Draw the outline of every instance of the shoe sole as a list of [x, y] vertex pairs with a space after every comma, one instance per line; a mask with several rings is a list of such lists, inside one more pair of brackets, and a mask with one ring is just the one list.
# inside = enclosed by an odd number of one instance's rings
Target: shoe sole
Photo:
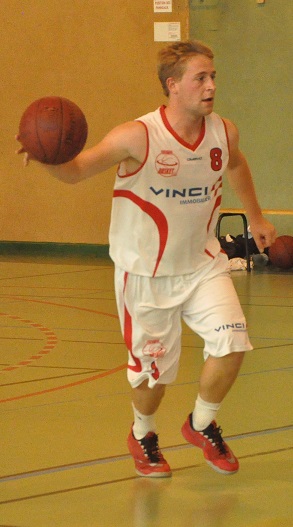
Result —
[[233, 471], [228, 471], [221, 469], [208, 460], [206, 459], [205, 458], [206, 463], [213, 469], [217, 472], [223, 475], [232, 475], [237, 473], [239, 469], [237, 469]]
[[151, 478], [168, 478], [172, 476], [172, 472], [152, 472], [148, 474], [143, 473], [141, 472], [137, 469], [135, 469], [136, 474], [142, 477]]

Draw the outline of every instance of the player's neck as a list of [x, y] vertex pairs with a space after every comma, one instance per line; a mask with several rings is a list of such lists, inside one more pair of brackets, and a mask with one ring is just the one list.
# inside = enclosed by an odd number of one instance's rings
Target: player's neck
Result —
[[192, 115], [188, 113], [179, 112], [171, 106], [167, 106], [165, 110], [165, 114], [168, 121], [173, 130], [177, 133], [176, 134], [190, 144], [194, 144], [198, 138], [201, 132], [204, 120], [203, 116]]

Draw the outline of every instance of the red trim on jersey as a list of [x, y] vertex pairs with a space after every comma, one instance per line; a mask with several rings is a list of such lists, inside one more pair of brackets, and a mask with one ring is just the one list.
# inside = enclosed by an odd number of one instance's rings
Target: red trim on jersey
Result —
[[205, 248], [205, 253], [213, 259], [216, 257], [211, 253], [211, 252], [206, 249]]
[[209, 231], [210, 225], [214, 214], [216, 209], [221, 206], [222, 196], [220, 195], [218, 196], [217, 196], [213, 210], [211, 214], [210, 219], [207, 226], [207, 231]]
[[216, 198], [214, 207], [213, 208], [209, 221], [207, 225], [207, 232], [209, 231], [210, 225], [212, 221], [216, 208], [221, 206], [222, 196], [220, 195], [217, 196], [218, 193], [222, 187], [222, 176], [220, 176], [212, 187], [211, 190], [211, 191], [213, 194], [214, 198]]
[[154, 270], [152, 277], [154, 277], [156, 273], [164, 252], [166, 246], [168, 235], [168, 224], [165, 216], [160, 209], [151, 203], [144, 200], [132, 192], [128, 190], [114, 190], [113, 197], [123, 197], [129, 199], [137, 205], [153, 219], [157, 226], [160, 238], [159, 247], [156, 264]]
[[212, 187], [210, 191], [214, 193], [214, 197], [217, 196], [219, 190], [222, 189], [223, 184], [222, 181], [222, 176], [220, 176], [220, 177]]
[[144, 160], [140, 166], [139, 165], [138, 169], [133, 172], [123, 175], [119, 174], [120, 166], [121, 168], [121, 162], [118, 166], [117, 172], [117, 176], [120, 178], [125, 178], [130, 177], [136, 174], [142, 169], [146, 162], [149, 154], [149, 135], [147, 127], [145, 123], [141, 121], [137, 120], [137, 122], [141, 123], [144, 127], [145, 128], [147, 144], [146, 147], [146, 154]]
[[179, 136], [171, 126], [166, 116], [165, 110], [167, 106], [163, 105], [160, 108], [160, 113], [164, 124], [167, 129], [173, 136], [177, 141], [185, 147], [193, 151], [195, 151], [202, 141], [205, 135], [205, 119], [203, 118], [201, 130], [199, 136], [194, 144], [190, 144], [188, 143]]
[[[206, 249], [205, 248], [205, 253], [213, 259], [216, 257], [211, 253], [211, 252]], [[222, 253], [226, 255], [227, 257], [227, 254], [221, 247], [220, 252], [221, 253]]]

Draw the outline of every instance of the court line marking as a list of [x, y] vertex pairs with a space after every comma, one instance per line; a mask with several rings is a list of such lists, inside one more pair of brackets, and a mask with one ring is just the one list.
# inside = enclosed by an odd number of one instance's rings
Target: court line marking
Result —
[[[31, 397], [36, 396], [47, 394], [77, 386], [114, 374], [122, 370], [127, 368], [127, 364], [124, 364], [102, 373], [80, 380], [68, 384], [42, 390], [35, 392], [24, 394], [18, 396], [14, 396], [0, 400], [0, 403], [10, 402]], [[16, 296], [9, 296], [10, 299], [28, 302], [31, 303], [39, 303], [47, 305], [53, 305], [59, 307], [63, 307], [92, 313], [107, 316], [113, 318], [118, 319], [118, 315], [95, 310], [88, 308], [64, 304], [48, 301], [34, 299], [28, 298], [24, 298]]]
[[[138, 481], [143, 479], [138, 476], [132, 476], [106, 481], [85, 485], [52, 491], [38, 494], [5, 500], [0, 502], [0, 505], [8, 504], [25, 501], [68, 493], [71, 492], [90, 489], [118, 483], [123, 483], [129, 481], [138, 480]], [[255, 457], [269, 455], [291, 450], [293, 449], [293, 447], [289, 447], [280, 449], [257, 453], [244, 455], [239, 457], [238, 459], [249, 459]], [[196, 468], [200, 468], [207, 465], [203, 462], [198, 464], [189, 465], [173, 469], [172, 468], [172, 472], [178, 472], [182, 471]], [[163, 481], [167, 482], [171, 480], [168, 478]]]
[[[105, 372], [92, 376], [88, 378], [79, 380], [68, 384], [42, 390], [38, 391], [11, 397], [0, 400], [0, 403], [10, 402], [31, 397], [36, 396], [47, 394], [77, 386], [96, 380], [100, 378], [114, 374], [127, 368], [127, 363], [126, 363]], [[113, 318], [118, 319], [118, 314], [107, 313], [95, 310], [88, 308], [77, 306], [73, 306], [50, 301], [40, 300], [9, 295], [9, 298], [15, 300], [23, 302], [35, 303], [39, 303], [47, 305], [52, 305], [58, 307], [63, 307], [97, 314], [107, 316]]]
[[127, 368], [127, 364], [123, 364], [119, 366], [112, 369], [87, 378], [76, 381], [68, 384], [42, 390], [35, 392], [24, 394], [18, 396], [14, 396], [4, 399], [0, 399], [0, 403], [5, 403], [28, 398], [30, 397], [42, 395], [55, 392], [88, 383], [107, 376], [112, 375]]
[[[118, 456], [111, 456], [64, 465], [60, 465], [47, 468], [34, 470], [21, 473], [13, 474], [4, 476], [0, 476], [0, 483], [15, 480], [27, 479], [31, 477], [42, 476], [50, 474], [83, 468], [91, 466], [102, 465], [110, 463], [114, 463], [132, 458], [131, 454], [123, 454]], [[277, 433], [281, 433], [293, 430], [293, 425], [289, 425], [282, 427], [267, 429], [230, 436], [225, 437], [225, 441], [231, 441], [245, 439], [253, 437], [260, 437]], [[194, 448], [192, 444], [186, 443], [162, 448], [163, 452], [168, 452]], [[293, 449], [293, 447], [284, 447], [284, 448], [271, 451], [269, 452], [277, 452], [285, 450], [285, 451]], [[242, 458], [262, 454], [258, 453], [256, 454], [250, 454], [242, 456]]]
[[[67, 384], [47, 389], [41, 390], [37, 392], [33, 392], [0, 400], [0, 403], [11, 402], [22, 399], [30, 398], [31, 397], [46, 394], [77, 386], [100, 379], [101, 378], [114, 374], [123, 370], [127, 368], [128, 364], [126, 363], [121, 365], [110, 370], [105, 371], [96, 375]], [[292, 369], [293, 367], [285, 367], [271, 370], [266, 370], [259, 372], [250, 372], [239, 374], [239, 377], [254, 375], [265, 373], [275, 373], [281, 371], [287, 371]], [[196, 380], [188, 383], [179, 383], [169, 386], [172, 387], [177, 387], [181, 385], [190, 384], [196, 384], [200, 381]], [[85, 374], [83, 371], [79, 374]], [[35, 380], [36, 383], [39, 379]], [[72, 375], [78, 375], [77, 373]], [[49, 377], [48, 380], [52, 380]]]
[[[108, 370], [101, 368], [97, 368], [95, 369], [89, 369], [86, 371], [82, 371], [71, 373], [66, 374], [64, 373], [61, 375], [57, 375], [49, 377], [38, 378], [14, 382], [2, 384], [1, 383], [0, 388], [4, 388], [10, 386], [18, 386], [22, 385], [35, 383], [37, 382], [52, 381], [60, 379], [64, 380], [65, 378], [72, 377], [79, 377], [82, 375], [87, 375], [93, 372], [93, 371], [98, 372], [108, 371]], [[48, 367], [44, 367], [42, 368], [46, 368]]]
[[[72, 270], [55, 272], [49, 273], [45, 273], [30, 275], [13, 276], [3, 277], [0, 278], [0, 281], [19, 279], [36, 278], [43, 277], [47, 277], [63, 275], [71, 274], [75, 273], [94, 272], [102, 270], [108, 270], [112, 268], [105, 266], [106, 267], [100, 266], [95, 266], [92, 268], [78, 269]], [[31, 261], [27, 263], [31, 264]], [[59, 264], [62, 265], [67, 265], [65, 264]], [[26, 262], [21, 262], [24, 263]], [[42, 265], [44, 264], [39, 264]]]
[[[30, 384], [41, 381], [49, 381], [59, 379], [63, 379], [67, 377], [73, 377], [77, 376], [86, 375], [90, 373], [91, 369], [85, 369], [88, 371], [80, 371], [73, 373], [60, 375], [60, 376], [47, 377], [27, 380], [2, 384], [1, 383], [0, 388], [11, 386], [16, 386], [26, 384]], [[261, 375], [265, 373], [291, 372], [293, 366], [288, 366], [290, 367], [285, 367], [268, 370], [260, 370], [256, 372], [250, 372], [239, 374], [238, 377], [241, 377], [253, 375]], [[199, 383], [199, 379], [188, 382], [180, 382], [170, 385], [169, 388], [197, 384]], [[68, 367], [64, 367], [40, 366], [31, 364], [28, 367], [40, 368], [61, 369], [68, 369]], [[102, 398], [109, 397], [109, 393], [104, 393], [102, 394], [97, 394], [96, 398], [100, 399]], [[91, 370], [93, 371], [100, 372], [108, 372], [108, 369], [96, 368]], [[122, 392], [115, 392], [115, 395], [126, 395], [128, 391]], [[55, 402], [46, 403], [50, 405], [56, 404], [60, 404], [60, 402], [53, 401]], [[16, 411], [15, 407], [13, 410], [11, 409], [10, 411]], [[72, 401], [63, 401], [67, 403]], [[35, 407], [41, 405], [34, 405]], [[80, 368], [74, 368], [78, 370]], [[127, 365], [124, 367], [127, 368]]]
[[107, 313], [89, 308], [65, 304], [43, 300], [41, 300], [29, 298], [20, 297], [12, 295], [7, 296], [9, 297], [4, 297], [7, 298], [23, 302], [35, 303], [39, 303], [47, 305], [52, 305], [58, 307], [63, 307], [71, 309], [76, 309], [78, 310], [92, 313], [107, 316], [113, 318], [118, 319], [118, 315], [116, 314], [111, 313]]
[[13, 365], [6, 366], [0, 370], [0, 373], [14, 371], [20, 368], [31, 364], [35, 361], [41, 359], [45, 355], [49, 354], [56, 346], [58, 342], [56, 334], [50, 329], [42, 325], [43, 324], [36, 323], [30, 320], [24, 319], [15, 315], [0, 312], [0, 317], [7, 317], [13, 320], [19, 321], [27, 325], [24, 327], [30, 326], [34, 329], [38, 329], [40, 331], [44, 333], [47, 339], [45, 344], [40, 351], [24, 360], [21, 361]]
[[[28, 289], [33, 291], [36, 290], [41, 290], [64, 291], [72, 291], [93, 292], [110, 292], [114, 294], [114, 292], [113, 288], [106, 289], [104, 288], [98, 288], [82, 287], [48, 286], [42, 286], [22, 285], [2, 284], [1, 283], [0, 288], [5, 288], [14, 289], [12, 288], [21, 289]], [[25, 296], [25, 294], [22, 295]]]

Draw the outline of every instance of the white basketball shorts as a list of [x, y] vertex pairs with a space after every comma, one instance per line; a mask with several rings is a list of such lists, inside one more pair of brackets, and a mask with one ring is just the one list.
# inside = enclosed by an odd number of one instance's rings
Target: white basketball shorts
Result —
[[174, 381], [178, 371], [181, 348], [181, 324], [182, 318], [188, 326], [204, 340], [204, 360], [210, 355], [214, 357], [221, 357], [233, 352], [241, 352], [253, 349], [248, 338], [246, 321], [227, 266], [227, 256], [221, 253], [209, 265], [197, 272], [188, 275], [165, 277], [150, 277], [133, 275], [115, 267], [115, 287], [118, 311], [122, 331], [128, 351], [128, 379], [133, 388], [139, 386], [144, 380], [148, 380], [148, 386], [152, 387], [157, 383], [168, 384]]

